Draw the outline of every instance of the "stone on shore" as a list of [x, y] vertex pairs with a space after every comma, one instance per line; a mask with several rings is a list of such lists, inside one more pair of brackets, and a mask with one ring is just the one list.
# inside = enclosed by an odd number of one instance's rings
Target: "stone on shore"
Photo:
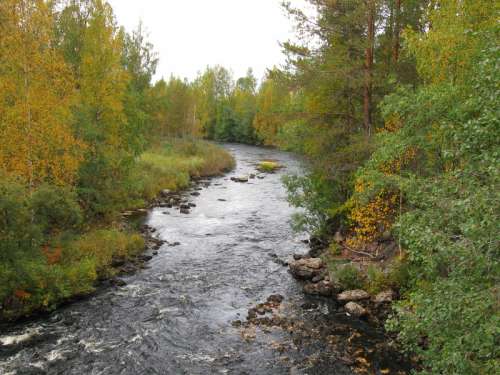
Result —
[[364, 316], [368, 314], [368, 312], [365, 308], [358, 304], [354, 302], [349, 302], [345, 305], [345, 309], [348, 314], [356, 317], [360, 317]]
[[345, 302], [358, 301], [368, 299], [370, 298], [370, 296], [366, 291], [358, 289], [359, 290], [351, 290], [345, 291], [337, 295], [337, 300], [341, 302]]
[[393, 292], [395, 291], [388, 289], [390, 290], [383, 291], [379, 293], [374, 297], [373, 301], [377, 304], [385, 303], [389, 303], [393, 301], [395, 293]]
[[332, 282], [324, 280], [316, 283], [307, 283], [304, 287], [304, 293], [312, 295], [327, 296], [332, 296], [334, 293], [336, 288]]
[[323, 261], [319, 258], [309, 258], [307, 259], [301, 259], [293, 261], [289, 264], [290, 271], [295, 278], [309, 280], [318, 275], [322, 272], [322, 267], [324, 266]]

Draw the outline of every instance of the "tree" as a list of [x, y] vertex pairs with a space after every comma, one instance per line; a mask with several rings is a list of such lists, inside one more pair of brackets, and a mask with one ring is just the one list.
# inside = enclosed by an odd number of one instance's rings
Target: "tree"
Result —
[[372, 129], [372, 101], [373, 79], [374, 48], [375, 40], [375, 25], [376, 7], [375, 0], [365, 0], [366, 16], [366, 36], [365, 59], [364, 68], [365, 72], [364, 93], [364, 108], [363, 108], [365, 132], [369, 135], [371, 135]]
[[85, 160], [79, 171], [78, 189], [82, 200], [85, 204], [88, 214], [100, 216], [113, 211], [114, 207], [124, 200], [124, 189], [118, 189], [116, 185], [123, 184], [126, 179], [135, 154], [140, 147], [135, 142], [131, 142], [136, 130], [130, 127], [124, 106], [131, 78], [124, 65], [124, 34], [117, 28], [111, 7], [107, 3], [100, 0], [70, 0], [67, 8], [60, 12], [61, 25], [58, 37], [60, 47], [73, 69], [76, 79], [75, 88], [78, 95], [78, 103], [73, 107], [76, 120], [75, 129], [77, 136], [89, 145], [85, 156]]
[[127, 141], [135, 155], [144, 151], [148, 144], [153, 130], [152, 126], [152, 113], [147, 110], [150, 108], [149, 97], [149, 91], [151, 87], [151, 81], [155, 73], [158, 60], [157, 54], [154, 52], [152, 44], [147, 41], [143, 28], [142, 23], [140, 23], [135, 31], [126, 35], [122, 29], [121, 34], [125, 34], [123, 47], [123, 64], [130, 78], [127, 88], [124, 100], [124, 109], [127, 119], [126, 127]]
[[217, 139], [225, 132], [221, 129], [224, 127], [220, 121], [224, 108], [227, 104], [234, 85], [231, 73], [226, 69], [220, 66], [216, 66], [212, 68], [208, 67], [203, 74], [198, 77], [193, 84], [196, 100], [196, 119], [200, 122], [204, 135], [210, 139]]
[[289, 109], [290, 96], [288, 87], [284, 84], [275, 76], [279, 73], [275, 70], [269, 72], [261, 85], [257, 94], [257, 109], [253, 124], [257, 136], [264, 144], [277, 146], [279, 142], [278, 136], [286, 121], [286, 114]]
[[23, 179], [28, 184], [30, 191], [47, 180], [60, 185], [70, 185], [74, 183], [79, 166], [82, 159], [83, 143], [75, 139], [71, 127], [73, 120], [70, 108], [74, 103], [73, 86], [73, 78], [70, 70], [53, 44], [53, 21], [51, 9], [45, 1], [5, 0], [0, 5], [0, 78], [0, 162], [0, 167], [13, 176]]
[[249, 69], [246, 76], [238, 79], [233, 93], [232, 94], [232, 104], [234, 108], [234, 114], [236, 122], [236, 125], [232, 132], [233, 140], [237, 140], [246, 143], [252, 143], [256, 142], [253, 125], [256, 109], [256, 93], [257, 81], [253, 74], [253, 70]]

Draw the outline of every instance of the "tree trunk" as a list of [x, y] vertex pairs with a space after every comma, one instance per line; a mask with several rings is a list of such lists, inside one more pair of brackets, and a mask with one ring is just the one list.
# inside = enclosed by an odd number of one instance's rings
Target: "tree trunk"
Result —
[[394, 27], [394, 32], [393, 49], [392, 53], [393, 63], [395, 65], [397, 64], [399, 59], [400, 43], [401, 22], [400, 17], [401, 19], [401, 1], [403, 0], [396, 0], [395, 3]]
[[371, 135], [372, 127], [372, 98], [373, 76], [374, 43], [375, 33], [375, 0], [366, 0], [367, 10], [367, 40], [365, 52], [365, 61], [364, 68], [365, 72], [364, 95], [364, 125], [367, 135]]

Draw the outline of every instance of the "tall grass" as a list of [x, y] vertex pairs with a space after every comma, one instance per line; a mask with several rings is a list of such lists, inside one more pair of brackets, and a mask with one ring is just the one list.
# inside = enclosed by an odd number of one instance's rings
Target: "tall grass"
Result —
[[218, 175], [233, 168], [235, 163], [231, 155], [223, 149], [209, 142], [193, 139], [171, 139], [151, 149], [141, 155], [131, 175], [132, 185], [135, 187], [131, 195], [140, 200], [151, 200], [163, 189], [179, 190], [188, 186], [191, 177], [204, 177]]
[[[140, 206], [153, 198], [163, 189], [178, 190], [188, 186], [191, 177], [218, 175], [234, 166], [234, 160], [225, 150], [210, 143], [198, 140], [178, 139], [168, 141], [147, 151], [139, 157], [125, 181], [118, 181], [114, 187], [121, 199], [108, 206], [108, 216], [116, 220], [103, 219], [99, 222], [83, 219], [82, 210], [73, 192], [52, 185], [42, 186], [32, 194], [28, 194], [27, 187], [0, 175], [0, 320], [14, 319], [39, 311], [51, 310], [68, 298], [93, 292], [96, 280], [114, 276], [116, 272], [111, 265], [115, 259], [127, 260], [132, 258], [144, 250], [144, 240], [140, 234], [122, 230], [117, 218], [121, 209]], [[30, 219], [34, 214], [35, 220]]]

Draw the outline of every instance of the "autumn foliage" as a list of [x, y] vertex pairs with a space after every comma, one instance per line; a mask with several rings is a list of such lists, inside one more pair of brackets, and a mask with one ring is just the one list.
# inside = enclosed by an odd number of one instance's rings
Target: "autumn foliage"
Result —
[[[194, 116], [192, 102], [183, 100], [192, 95], [192, 90], [179, 81], [172, 80], [167, 91], [151, 84], [158, 58], [140, 28], [129, 34], [117, 25], [111, 6], [105, 0], [1, 0], [0, 5], [0, 319], [13, 319], [38, 310], [51, 310], [65, 299], [92, 291], [98, 278], [113, 275], [112, 260], [117, 257], [124, 259], [135, 256], [145, 247], [142, 237], [120, 224], [120, 211], [143, 206], [163, 188], [180, 188], [187, 185], [191, 174], [216, 174], [232, 165], [233, 160], [225, 151], [192, 138], [201, 132], [190, 122]], [[165, 136], [182, 136], [187, 138], [165, 154]], [[186, 98], [178, 95], [185, 88]]]

